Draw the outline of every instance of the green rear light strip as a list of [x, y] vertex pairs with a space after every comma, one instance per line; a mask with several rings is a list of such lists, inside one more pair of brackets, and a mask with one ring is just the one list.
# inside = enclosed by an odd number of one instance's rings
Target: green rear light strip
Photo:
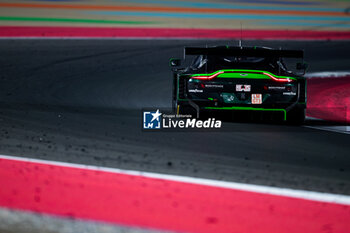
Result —
[[241, 110], [258, 111], [279, 111], [284, 113], [284, 119], [286, 122], [287, 112], [285, 109], [274, 109], [262, 108], [246, 107], [205, 107], [205, 109], [220, 110]]
[[[224, 70], [219, 70], [212, 73], [206, 74], [194, 74], [189, 76], [191, 77], [210, 76], [214, 75], [220, 72], [225, 72], [223, 73], [218, 75], [216, 78], [240, 78], [259, 79], [271, 79], [271, 78], [263, 74], [264, 73], [271, 75], [276, 78], [281, 79], [285, 78], [286, 79], [296, 80], [295, 78], [286, 76], [281, 76], [275, 75], [270, 72], [261, 70], [248, 70], [222, 69]], [[249, 76], [242, 76], [234, 77], [234, 75], [240, 75], [242, 74], [246, 74]]]

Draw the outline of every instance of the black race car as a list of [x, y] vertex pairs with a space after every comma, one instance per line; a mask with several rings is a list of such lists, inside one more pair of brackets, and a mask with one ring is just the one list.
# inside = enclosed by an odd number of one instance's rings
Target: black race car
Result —
[[199, 118], [203, 112], [225, 112], [232, 116], [249, 112], [256, 116], [265, 116], [277, 118], [293, 123], [301, 124], [305, 121], [306, 99], [306, 80], [302, 75], [307, 67], [305, 63], [296, 63], [297, 70], [303, 70], [302, 74], [298, 75], [288, 70], [283, 59], [288, 58], [299, 59], [303, 59], [303, 50], [286, 50], [274, 49], [263, 47], [241, 47], [218, 46], [214, 47], [185, 47], [185, 58], [190, 55], [195, 55], [195, 57], [190, 65], [185, 68], [175, 68], [181, 65], [181, 59], [170, 59], [170, 63], [173, 73], [173, 111], [179, 114], [191, 114]]

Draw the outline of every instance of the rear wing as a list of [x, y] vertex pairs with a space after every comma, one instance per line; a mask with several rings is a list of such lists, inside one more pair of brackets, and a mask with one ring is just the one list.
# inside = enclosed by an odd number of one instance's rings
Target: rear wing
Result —
[[268, 57], [283, 58], [281, 57], [288, 58], [304, 58], [304, 50], [282, 50], [262, 48], [246, 47], [248, 48], [236, 47], [211, 47], [207, 48], [199, 47], [184, 47], [184, 55], [208, 55], [229, 56], [233, 56], [256, 57]]

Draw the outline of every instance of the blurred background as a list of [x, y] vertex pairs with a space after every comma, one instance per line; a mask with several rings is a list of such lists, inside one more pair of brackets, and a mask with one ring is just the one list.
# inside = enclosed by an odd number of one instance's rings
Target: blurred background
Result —
[[242, 24], [242, 29], [265, 29], [288, 30], [316, 30], [349, 31], [349, 2], [345, 0], [312, 0], [308, 1], [292, 0], [220, 0], [216, 1], [204, 0], [193, 0], [189, 1], [171, 0], [58, 0], [23, 1], [18, 0], [0, 0], [0, 25], [23, 26], [78, 26], [101, 27], [130, 27], [183, 28], [196, 29], [201, 28], [224, 29], [240, 29]]

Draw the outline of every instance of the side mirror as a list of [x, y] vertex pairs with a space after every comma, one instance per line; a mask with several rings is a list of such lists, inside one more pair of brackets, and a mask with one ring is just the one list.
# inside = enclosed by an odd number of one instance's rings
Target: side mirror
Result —
[[173, 58], [171, 58], [169, 64], [171, 67], [176, 67], [181, 66], [181, 59]]
[[308, 64], [306, 63], [297, 63], [296, 65], [296, 69], [299, 70], [306, 70], [308, 68]]

